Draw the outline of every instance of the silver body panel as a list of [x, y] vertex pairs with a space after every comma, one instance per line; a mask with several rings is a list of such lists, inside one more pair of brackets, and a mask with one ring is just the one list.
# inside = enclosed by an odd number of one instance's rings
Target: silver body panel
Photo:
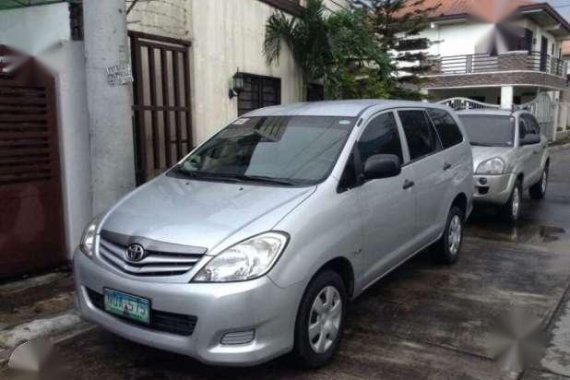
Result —
[[[358, 117], [359, 121], [352, 131], [329, 177], [316, 186], [298, 188], [188, 180], [161, 176], [128, 195], [108, 212], [99, 223], [99, 235], [93, 259], [77, 252], [74, 261], [79, 311], [86, 318], [121, 336], [145, 344], [191, 356], [203, 362], [225, 365], [250, 365], [263, 362], [293, 349], [295, 318], [304, 292], [312, 277], [332, 259], [343, 259], [351, 265], [354, 279], [352, 298], [356, 297], [372, 284], [418, 252], [442, 236], [449, 210], [456, 197], [463, 195], [467, 200], [467, 215], [472, 209], [473, 163], [469, 140], [411, 163], [401, 123], [395, 110], [435, 108], [447, 110], [463, 128], [454, 113], [449, 108], [423, 103], [367, 100], [363, 101], [327, 102], [275, 107], [255, 111], [244, 117], [266, 115], [321, 115]], [[396, 177], [370, 181], [347, 191], [339, 192], [338, 185], [354, 145], [372, 118], [384, 112], [395, 112], [405, 159], [402, 173]], [[139, 276], [126, 273], [108, 263], [100, 254], [101, 231], [150, 240], [160, 249], [160, 243], [188, 246], [206, 251], [186, 274], [172, 276]], [[291, 238], [282, 255], [268, 274], [256, 280], [226, 284], [192, 283], [191, 279], [215, 256], [227, 248], [249, 237], [272, 230], [286, 232]], [[95, 307], [87, 295], [87, 289], [101, 293], [105, 287], [151, 299], [153, 310], [197, 316], [197, 324], [191, 336], [179, 336], [129, 324]], [[225, 332], [238, 332], [255, 329], [254, 341], [240, 345], [222, 345], [219, 340]], [[402, 186], [406, 180], [415, 181], [416, 186], [405, 191]], [[443, 169], [446, 163], [451, 165], [451, 169]]]
[[[473, 156], [475, 186], [474, 201], [478, 203], [485, 203], [499, 205], [503, 205], [508, 202], [518, 178], [523, 178], [523, 190], [526, 190], [541, 180], [542, 174], [549, 158], [548, 141], [545, 136], [541, 134], [541, 143], [529, 145], [521, 145], [520, 140], [519, 126], [520, 116], [529, 112], [525, 111], [518, 111], [511, 114], [515, 117], [514, 143], [512, 147], [490, 147], [472, 146]], [[505, 170], [503, 174], [495, 175], [485, 175], [477, 173], [477, 169], [480, 164], [492, 158], [501, 158], [505, 163]], [[497, 111], [472, 110], [458, 112], [458, 114], [475, 115], [479, 114], [503, 116], [511, 115], [510, 111]]]

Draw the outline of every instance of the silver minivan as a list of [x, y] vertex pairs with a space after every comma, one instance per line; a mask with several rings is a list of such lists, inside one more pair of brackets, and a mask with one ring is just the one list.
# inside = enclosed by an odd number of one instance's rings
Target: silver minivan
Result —
[[242, 116], [193, 151], [169, 171], [135, 190], [87, 226], [78, 251], [74, 257], [78, 310], [83, 317], [123, 337], [150, 346], [191, 356], [205, 363], [237, 366], [257, 364], [292, 351], [308, 368], [324, 365], [339, 346], [349, 302], [391, 271], [426, 247], [433, 246], [432, 251], [439, 261], [450, 264], [456, 261], [462, 245], [464, 221], [472, 210], [473, 166], [470, 144], [455, 113], [446, 107], [416, 102], [363, 100], [309, 103], [265, 108]]

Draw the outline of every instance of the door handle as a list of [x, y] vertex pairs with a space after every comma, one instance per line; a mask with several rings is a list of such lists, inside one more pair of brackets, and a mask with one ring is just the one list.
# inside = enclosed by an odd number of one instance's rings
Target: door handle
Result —
[[404, 182], [403, 189], [406, 190], [413, 187], [414, 185], [415, 187], [415, 183], [413, 181], [407, 180]]
[[444, 171], [448, 171], [447, 170], [451, 169], [452, 165], [449, 163], [445, 162], [443, 168]]

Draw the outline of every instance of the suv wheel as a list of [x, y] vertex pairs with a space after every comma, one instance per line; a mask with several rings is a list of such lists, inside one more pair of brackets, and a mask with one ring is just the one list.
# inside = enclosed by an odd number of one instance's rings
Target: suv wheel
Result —
[[539, 200], [545, 199], [544, 198], [546, 193], [548, 182], [548, 174], [549, 170], [548, 166], [546, 166], [542, 174], [540, 181], [538, 182], [530, 188], [529, 193], [532, 199]]
[[439, 262], [450, 265], [457, 261], [462, 246], [464, 225], [464, 214], [462, 210], [456, 206], [453, 206], [450, 211], [447, 220], [444, 232], [440, 240], [433, 246], [436, 260]]
[[522, 200], [522, 183], [519, 179], [515, 185], [508, 201], [500, 210], [502, 215], [505, 220], [511, 223], [516, 223], [519, 218]]
[[311, 368], [317, 368], [326, 364], [331, 358], [335, 352], [341, 339], [343, 330], [348, 298], [344, 282], [338, 273], [330, 270], [326, 270], [317, 274], [307, 287], [298, 312], [295, 330], [295, 342], [294, 353], [298, 358], [303, 366]]

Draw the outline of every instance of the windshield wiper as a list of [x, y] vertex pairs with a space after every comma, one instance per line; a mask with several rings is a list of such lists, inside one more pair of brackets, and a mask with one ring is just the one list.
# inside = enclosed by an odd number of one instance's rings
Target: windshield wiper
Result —
[[194, 179], [211, 180], [227, 181], [234, 182], [243, 182], [243, 180], [236, 178], [232, 176], [227, 176], [223, 174], [210, 173], [206, 172], [196, 171], [191, 171], [185, 169], [180, 165], [175, 168], [175, 173], [182, 176], [186, 178]]
[[488, 144], [473, 142], [471, 140], [470, 144], [473, 146], [491, 147], [495, 146], [494, 145], [490, 144]]
[[226, 181], [237, 182], [257, 182], [290, 186], [294, 186], [295, 182], [285, 179], [278, 179], [270, 177], [260, 176], [251, 176], [239, 174], [221, 173], [213, 173], [197, 171], [190, 171], [185, 169], [181, 166], [177, 166], [175, 169], [177, 174], [181, 175], [187, 178], [197, 179]]
[[228, 174], [230, 175], [224, 175], [224, 179], [227, 176], [230, 178], [234, 178], [238, 180], [252, 182], [258, 182], [263, 183], [283, 185], [290, 186], [294, 186], [295, 182], [285, 179], [279, 179], [270, 177], [262, 176], [255, 176], [235, 174]]

